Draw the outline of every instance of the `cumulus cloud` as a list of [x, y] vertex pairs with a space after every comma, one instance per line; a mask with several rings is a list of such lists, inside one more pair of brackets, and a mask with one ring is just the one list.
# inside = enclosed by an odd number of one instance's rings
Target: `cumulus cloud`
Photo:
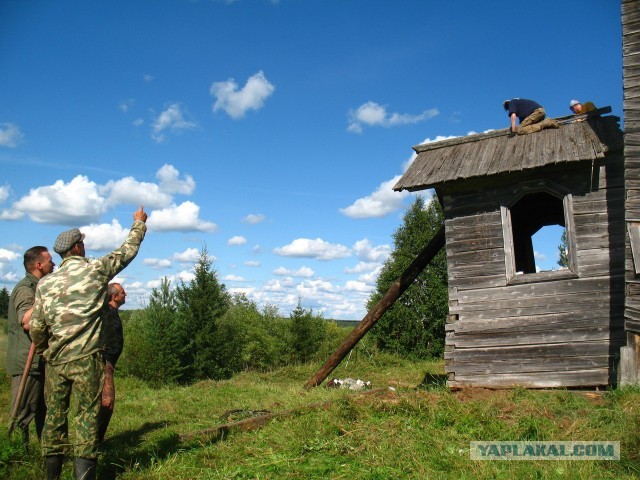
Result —
[[246, 244], [247, 242], [246, 238], [242, 236], [234, 236], [227, 241], [227, 245], [232, 246], [237, 246]]
[[389, 256], [391, 252], [391, 247], [386, 244], [375, 246], [367, 239], [363, 239], [356, 242], [353, 247], [353, 253], [362, 260], [373, 262], [380, 262], [386, 260]]
[[198, 259], [200, 255], [200, 251], [195, 248], [187, 248], [185, 251], [173, 254], [172, 259], [180, 263], [195, 263]]
[[40, 187], [30, 190], [29, 194], [18, 200], [12, 207], [16, 211], [28, 215], [33, 221], [41, 223], [55, 223], [69, 225], [78, 225], [97, 221], [101, 214], [105, 212], [107, 205], [105, 200], [100, 194], [97, 184], [88, 180], [87, 176], [78, 175], [68, 183], [61, 180], [56, 181], [53, 185]]
[[185, 112], [183, 112], [183, 107], [178, 103], [173, 103], [167, 107], [164, 111], [160, 113], [153, 123], [151, 136], [156, 142], [160, 143], [166, 140], [166, 132], [169, 131], [173, 133], [180, 133], [185, 130], [193, 130], [198, 126], [195, 122], [185, 119]]
[[113, 205], [118, 204], [122, 204], [143, 205], [149, 208], [162, 208], [170, 205], [173, 199], [170, 194], [162, 192], [160, 186], [154, 183], [140, 182], [131, 177], [127, 177], [114, 181], [110, 181], [105, 185], [104, 189], [109, 192], [108, 203]]
[[118, 105], [118, 108], [121, 112], [126, 113], [132, 108], [135, 103], [135, 99], [124, 99], [126, 100], [121, 100]]
[[291, 270], [284, 267], [279, 267], [274, 270], [273, 273], [278, 276], [297, 277], [301, 277], [305, 278], [307, 277], [311, 277], [316, 273], [312, 269], [306, 266], [302, 266], [302, 267], [296, 270]]
[[85, 238], [84, 242], [87, 250], [113, 250], [121, 246], [128, 236], [129, 228], [123, 228], [117, 219], [113, 219], [111, 224], [92, 224], [80, 227], [81, 232], [85, 234]]
[[352, 205], [338, 210], [343, 214], [351, 218], [363, 218], [382, 217], [397, 210], [402, 207], [404, 199], [411, 194], [407, 191], [397, 192], [393, 191], [393, 187], [402, 176], [398, 175], [391, 179], [380, 184], [377, 190], [371, 194], [356, 200]]
[[0, 263], [8, 263], [16, 260], [20, 258], [21, 256], [20, 254], [4, 248], [0, 248]]
[[261, 266], [261, 262], [257, 261], [246, 261], [242, 264], [245, 266], [250, 267], [259, 267]]
[[385, 107], [374, 102], [370, 101], [353, 110], [349, 110], [349, 125], [347, 130], [354, 133], [361, 133], [363, 130], [363, 126], [375, 126], [390, 127], [399, 125], [420, 123], [436, 116], [440, 113], [436, 108], [428, 109], [417, 115], [413, 114], [388, 113]]
[[150, 267], [150, 268], [157, 269], [161, 269], [170, 268], [172, 264], [170, 260], [166, 259], [151, 258], [147, 258], [143, 260], [143, 264]]
[[6, 201], [10, 194], [11, 190], [8, 184], [4, 186], [0, 186], [0, 203]]
[[190, 195], [195, 191], [195, 182], [191, 176], [187, 175], [182, 179], [180, 179], [179, 171], [173, 166], [169, 164], [165, 164], [156, 172], [156, 177], [160, 182], [160, 188], [165, 192], [171, 194], [180, 193], [178, 194]]
[[248, 110], [257, 110], [262, 108], [267, 98], [273, 94], [275, 88], [267, 79], [262, 71], [260, 71], [249, 78], [243, 88], [239, 89], [238, 85], [233, 78], [226, 81], [212, 83], [210, 90], [211, 95], [216, 98], [212, 108], [214, 112], [221, 110], [225, 111], [231, 118], [236, 119], [242, 118]]
[[281, 256], [296, 257], [302, 257], [315, 258], [319, 260], [331, 260], [350, 256], [350, 250], [345, 246], [338, 244], [332, 244], [319, 238], [313, 239], [300, 238], [295, 240], [288, 245], [274, 249], [274, 253]]
[[0, 123], [0, 145], [5, 147], [14, 148], [18, 146], [18, 144], [22, 142], [24, 137], [18, 126], [12, 123]]
[[354, 267], [350, 268], [348, 267], [344, 269], [345, 273], [352, 274], [364, 273], [373, 271], [380, 267], [380, 264], [376, 262], [364, 262], [362, 261], [357, 263]]
[[240, 282], [244, 282], [246, 280], [241, 276], [230, 274], [227, 275], [222, 278], [222, 279], [226, 281]]
[[217, 228], [217, 224], [203, 220], [199, 218], [200, 207], [191, 201], [186, 201], [179, 205], [173, 205], [167, 208], [152, 211], [147, 221], [147, 225], [150, 230], [157, 231], [193, 231], [214, 232]]
[[23, 213], [19, 211], [7, 209], [4, 209], [0, 214], [0, 220], [9, 221], [13, 221], [18, 220], [24, 217], [24, 213]]
[[262, 214], [248, 214], [245, 218], [244, 216], [243, 222], [251, 224], [256, 224], [260, 223], [264, 221], [266, 217]]

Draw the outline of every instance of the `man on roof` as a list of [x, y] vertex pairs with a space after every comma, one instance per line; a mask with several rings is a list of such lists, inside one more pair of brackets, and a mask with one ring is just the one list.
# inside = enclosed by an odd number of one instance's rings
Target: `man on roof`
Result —
[[[546, 128], [559, 128], [559, 125], [552, 119], [546, 118], [546, 113], [543, 107], [534, 100], [515, 98], [510, 100], [506, 100], [503, 104], [504, 109], [507, 111], [510, 118], [510, 131], [515, 134], [524, 135], [536, 132]], [[516, 116], [521, 123], [516, 128]]]
[[577, 115], [591, 112], [597, 110], [597, 108], [593, 102], [588, 101], [583, 104], [578, 100], [572, 99], [570, 103], [569, 107], [572, 112]]

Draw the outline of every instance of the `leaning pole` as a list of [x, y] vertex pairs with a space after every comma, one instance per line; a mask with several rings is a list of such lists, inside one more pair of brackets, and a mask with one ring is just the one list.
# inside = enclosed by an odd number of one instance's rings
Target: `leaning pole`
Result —
[[445, 244], [445, 229], [443, 225], [438, 232], [429, 242], [416, 258], [390, 287], [385, 294], [352, 331], [339, 347], [305, 385], [307, 389], [320, 385], [339, 364], [365, 334], [395, 302], [412, 283], [437, 254]]

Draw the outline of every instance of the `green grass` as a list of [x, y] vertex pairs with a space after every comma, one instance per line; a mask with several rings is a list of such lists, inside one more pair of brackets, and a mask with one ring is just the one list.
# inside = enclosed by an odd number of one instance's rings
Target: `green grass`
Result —
[[[374, 387], [394, 386], [396, 390], [377, 395], [360, 395], [321, 386], [306, 392], [302, 387], [320, 365], [292, 366], [267, 373], [245, 372], [227, 381], [204, 381], [188, 387], [168, 387], [155, 390], [132, 378], [116, 378], [117, 408], [100, 458], [99, 479], [296, 479], [319, 478], [374, 479], [406, 478], [461, 479], [640, 479], [640, 389], [631, 388], [595, 394], [585, 392], [471, 389], [452, 393], [442, 386], [443, 363], [438, 361], [409, 362], [389, 355], [358, 355], [339, 367], [331, 376], [360, 378], [373, 381]], [[474, 440], [620, 440], [622, 457], [621, 461], [470, 461], [469, 442]], [[235, 410], [279, 412], [331, 400], [327, 408], [303, 409], [289, 416], [277, 417], [257, 431], [231, 432], [224, 440], [211, 441], [204, 436], [184, 443], [179, 440], [179, 434], [203, 430], [239, 418], [226, 412]], [[18, 442], [7, 438], [6, 431], [0, 432], [0, 477], [19, 480], [45, 477], [36, 439], [26, 453]], [[10, 382], [3, 376], [0, 380], [0, 418], [6, 426]], [[0, 335], [0, 363], [4, 361], [4, 339]], [[64, 478], [72, 479], [70, 463], [65, 464]]]

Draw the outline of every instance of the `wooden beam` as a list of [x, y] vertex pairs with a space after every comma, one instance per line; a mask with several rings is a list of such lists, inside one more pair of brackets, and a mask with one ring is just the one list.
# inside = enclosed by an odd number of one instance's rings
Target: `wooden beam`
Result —
[[339, 364], [365, 334], [395, 302], [412, 283], [442, 248], [445, 244], [445, 229], [443, 225], [440, 229], [415, 259], [396, 281], [391, 285], [385, 294], [352, 331], [339, 347], [309, 381], [304, 385], [307, 389], [320, 385], [326, 378]]
[[[313, 403], [302, 407], [276, 412], [271, 412], [233, 422], [226, 423], [213, 427], [193, 432], [183, 433], [178, 435], [181, 442], [189, 442], [195, 440], [202, 442], [213, 442], [225, 439], [232, 432], [238, 432], [255, 431], [265, 426], [274, 418], [288, 417], [310, 410], [315, 410], [329, 407], [336, 400], [328, 400], [326, 401]], [[391, 391], [386, 387], [378, 388], [361, 392], [356, 395], [375, 395]]]

